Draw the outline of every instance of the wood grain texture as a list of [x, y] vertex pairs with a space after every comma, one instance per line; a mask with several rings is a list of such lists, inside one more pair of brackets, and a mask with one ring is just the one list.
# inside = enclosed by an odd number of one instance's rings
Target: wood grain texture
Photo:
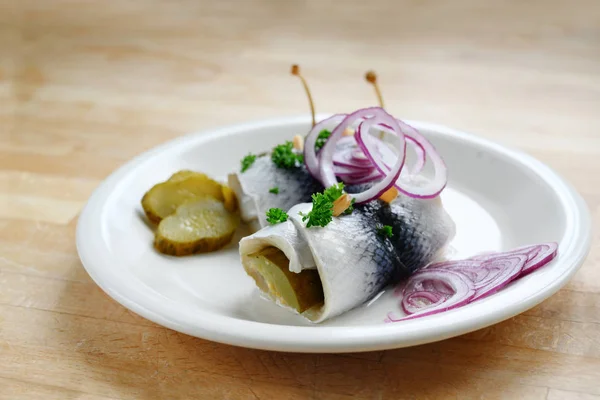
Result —
[[113, 170], [140, 152], [188, 132], [241, 121], [306, 112], [306, 102], [297, 82], [288, 75], [289, 64], [300, 63], [313, 89], [317, 111], [336, 112], [374, 104], [375, 96], [361, 76], [372, 67], [379, 73], [387, 108], [407, 119], [429, 120], [473, 132], [527, 152], [551, 166], [574, 185], [590, 206], [596, 227], [600, 221], [600, 8], [597, 0], [403, 1], [275, 1], [82, 1], [0, 0], [0, 399], [336, 399], [600, 399], [600, 239], [596, 232], [592, 250], [584, 266], [565, 288], [539, 306], [505, 322], [454, 339], [407, 349], [360, 354], [326, 355], [276, 353], [238, 348], [204, 341], [162, 328], [126, 310], [102, 293], [83, 270], [75, 251], [74, 234], [78, 213], [93, 189]]

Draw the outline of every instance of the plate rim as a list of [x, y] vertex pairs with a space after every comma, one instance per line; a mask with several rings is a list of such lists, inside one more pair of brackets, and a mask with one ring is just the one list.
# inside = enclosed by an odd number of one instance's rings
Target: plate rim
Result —
[[[454, 317], [467, 307], [473, 310], [481, 309], [477, 303], [426, 318], [406, 321], [400, 324], [383, 324], [379, 326], [297, 326], [272, 324], [220, 315], [202, 309], [169, 311], [145, 290], [129, 287], [119, 280], [110, 280], [110, 274], [103, 275], [103, 262], [96, 257], [92, 241], [86, 239], [100, 233], [102, 213], [94, 212], [109, 199], [112, 190], [130, 171], [156, 155], [192, 142], [197, 146], [215, 139], [238, 134], [244, 131], [275, 126], [311, 123], [309, 115], [262, 119], [193, 132], [165, 142], [134, 157], [115, 170], [96, 187], [80, 213], [76, 230], [76, 245], [78, 254], [84, 268], [91, 278], [106, 294], [131, 311], [162, 326], [197, 337], [225, 344], [272, 351], [327, 353], [371, 351], [412, 346], [442, 340], [489, 326], [518, 315], [547, 299], [564, 286], [582, 266], [590, 251], [592, 231], [591, 215], [587, 204], [576, 190], [553, 169], [527, 153], [476, 135], [435, 123], [413, 120], [405, 121], [419, 129], [425, 129], [472, 143], [487, 151], [492, 150], [518, 162], [542, 178], [554, 191], [566, 215], [566, 219], [565, 234], [559, 243], [559, 256], [556, 260], [566, 265], [558, 277], [542, 286], [525, 298], [500, 312], [473, 312], [458, 319]], [[320, 119], [333, 114], [318, 114]], [[493, 295], [485, 301], [493, 303]], [[439, 325], [431, 324], [431, 320], [437, 321]]]

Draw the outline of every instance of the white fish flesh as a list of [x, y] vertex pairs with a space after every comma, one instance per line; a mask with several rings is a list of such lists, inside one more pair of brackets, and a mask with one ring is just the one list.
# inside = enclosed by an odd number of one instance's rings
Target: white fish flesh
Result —
[[[322, 185], [312, 177], [303, 165], [295, 168], [287, 169], [277, 167], [272, 161], [270, 155], [258, 156], [252, 165], [244, 172], [233, 173], [228, 176], [228, 183], [238, 198], [242, 220], [251, 226], [255, 231], [269, 225], [266, 219], [266, 212], [271, 208], [279, 208], [286, 211], [297, 204], [311, 201], [311, 194], [323, 191]], [[268, 191], [273, 188], [277, 188], [279, 192], [275, 194]]]

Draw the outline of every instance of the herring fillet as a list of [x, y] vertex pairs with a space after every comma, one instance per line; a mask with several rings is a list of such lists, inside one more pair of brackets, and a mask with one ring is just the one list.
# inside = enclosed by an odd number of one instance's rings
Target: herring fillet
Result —
[[[250, 225], [255, 231], [268, 225], [265, 213], [271, 208], [278, 208], [287, 211], [296, 204], [310, 202], [312, 194], [323, 190], [322, 185], [309, 174], [304, 165], [296, 168], [287, 169], [278, 167], [273, 163], [269, 154], [257, 157], [254, 163], [244, 172], [233, 173], [228, 176], [228, 184], [235, 193], [239, 201], [242, 220]], [[279, 193], [275, 194], [268, 192], [273, 187], [278, 187]]]
[[[290, 270], [295, 272], [299, 270], [317, 268], [322, 285], [325, 299], [323, 306], [305, 311], [302, 316], [317, 323], [336, 316], [367, 302], [388, 285], [398, 282], [420, 268], [440, 258], [455, 233], [454, 223], [443, 207], [439, 198], [429, 200], [415, 199], [401, 195], [390, 204], [378, 200], [356, 207], [352, 214], [337, 217], [325, 227], [306, 227], [299, 212], [308, 213], [313, 205], [309, 203], [298, 204], [289, 210], [290, 219], [286, 223], [266, 227], [240, 241], [240, 253], [244, 267], [248, 271], [247, 255], [269, 246], [273, 246], [283, 251], [290, 261]], [[389, 239], [378, 232], [382, 225], [392, 226], [393, 236]]]

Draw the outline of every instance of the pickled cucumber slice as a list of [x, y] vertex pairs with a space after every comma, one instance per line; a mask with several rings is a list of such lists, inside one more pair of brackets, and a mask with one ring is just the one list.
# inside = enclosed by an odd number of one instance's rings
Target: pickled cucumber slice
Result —
[[190, 171], [180, 171], [172, 176], [168, 181], [157, 184], [150, 189], [143, 197], [141, 202], [145, 213], [149, 220], [155, 223], [159, 223], [164, 218], [174, 213], [179, 205], [200, 198], [208, 196], [220, 201], [224, 201], [224, 196], [221, 184], [203, 174], [197, 173]]
[[317, 269], [305, 270], [299, 273], [289, 272], [289, 261], [282, 251], [274, 247], [268, 247], [255, 253], [248, 255], [248, 266], [247, 270], [249, 274], [255, 281], [258, 287], [264, 292], [269, 294], [283, 304], [292, 308], [301, 313], [315, 306], [322, 305], [324, 301], [324, 295], [322, 286]]
[[168, 180], [168, 181], [175, 182], [181, 181], [186, 179], [192, 176], [203, 175], [203, 174], [190, 170], [180, 170], [172, 175]]
[[175, 214], [166, 217], [159, 223], [154, 242], [154, 247], [162, 253], [170, 255], [179, 256], [215, 251], [225, 246], [231, 241], [239, 222], [238, 217], [226, 210], [222, 202], [209, 197], [185, 203], [178, 207]]
[[[234, 191], [224, 184], [220, 184], [223, 200], [225, 207], [228, 211], [233, 212], [237, 211], [238, 205], [237, 198]], [[181, 181], [193, 176], [205, 176], [205, 175], [194, 171], [188, 170], [182, 170], [175, 173], [170, 177], [168, 181], [175, 182]]]

